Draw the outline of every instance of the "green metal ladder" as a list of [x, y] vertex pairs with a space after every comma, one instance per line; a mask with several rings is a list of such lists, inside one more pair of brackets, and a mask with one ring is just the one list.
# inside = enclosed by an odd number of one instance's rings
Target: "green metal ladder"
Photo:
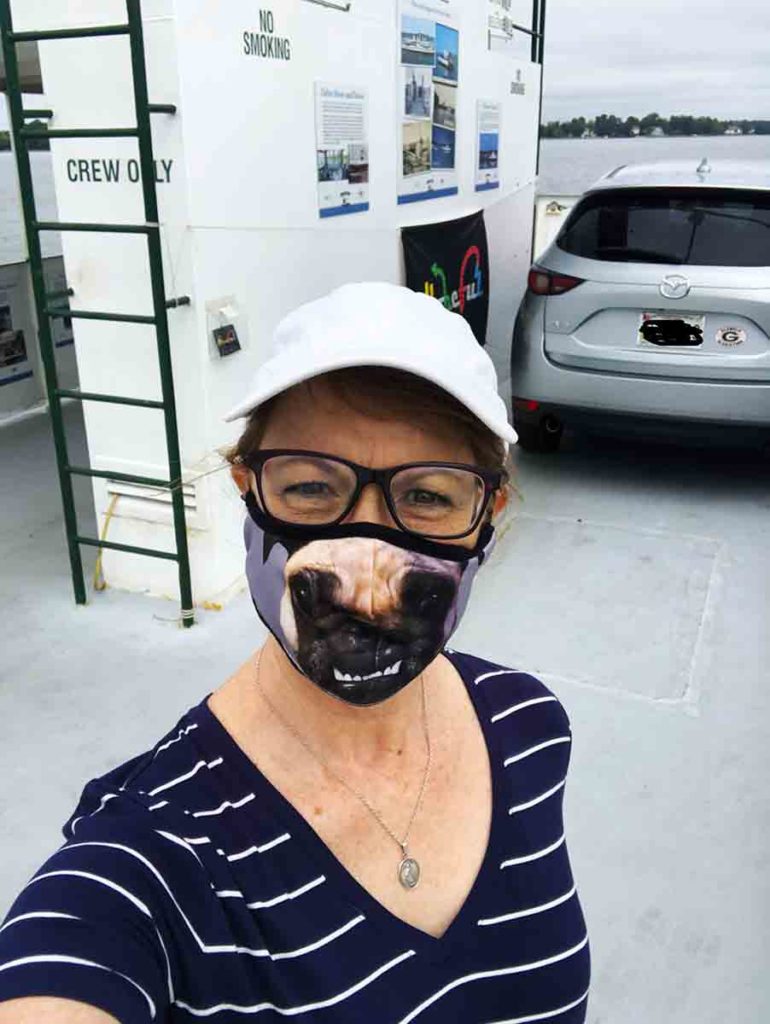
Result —
[[[80, 545], [108, 548], [177, 562], [183, 626], [192, 626], [194, 617], [168, 323], [167, 309], [190, 303], [188, 296], [166, 300], [150, 120], [150, 114], [176, 114], [174, 104], [149, 104], [140, 0], [126, 0], [127, 20], [122, 24], [53, 30], [13, 32], [11, 0], [0, 0], [0, 22], [10, 113], [29, 256], [41, 354], [51, 417], [75, 601], [84, 605], [87, 600]], [[53, 110], [23, 109], [16, 49], [16, 43], [120, 35], [129, 36], [136, 118], [136, 128], [59, 129], [26, 126], [27, 119], [52, 119]], [[145, 222], [140, 224], [43, 222], [37, 219], [28, 145], [30, 138], [110, 138], [129, 137], [138, 139]], [[152, 316], [70, 309], [67, 300], [73, 290], [46, 293], [39, 235], [44, 231], [75, 231], [143, 234], [147, 240], [153, 307]], [[64, 317], [155, 325], [162, 400], [150, 400], [61, 388], [58, 383], [50, 320]], [[70, 465], [62, 413], [62, 398], [163, 410], [170, 478], [161, 479]], [[171, 552], [113, 542], [79, 535], [72, 483], [72, 476], [94, 477], [170, 490], [176, 550]]]

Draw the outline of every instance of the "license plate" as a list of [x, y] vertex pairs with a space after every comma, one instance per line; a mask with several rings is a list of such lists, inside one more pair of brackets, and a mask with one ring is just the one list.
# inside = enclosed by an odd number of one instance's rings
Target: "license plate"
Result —
[[642, 313], [637, 336], [637, 344], [646, 348], [693, 348], [703, 344], [705, 323], [705, 315], [690, 315], [669, 312], [646, 311]]

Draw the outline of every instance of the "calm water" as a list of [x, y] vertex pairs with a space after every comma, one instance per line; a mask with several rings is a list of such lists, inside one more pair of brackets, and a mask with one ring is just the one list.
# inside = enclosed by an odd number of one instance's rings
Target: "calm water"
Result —
[[540, 180], [538, 190], [542, 194], [580, 194], [603, 175], [619, 165], [632, 162], [677, 159], [692, 159], [695, 167], [704, 155], [713, 163], [720, 159], [761, 161], [770, 169], [770, 136], [725, 137], [705, 137], [605, 139], [565, 139], [543, 140], [541, 146]]

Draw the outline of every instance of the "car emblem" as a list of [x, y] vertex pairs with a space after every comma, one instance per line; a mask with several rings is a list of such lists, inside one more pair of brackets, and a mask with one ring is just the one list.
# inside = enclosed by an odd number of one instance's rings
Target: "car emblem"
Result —
[[676, 274], [671, 275], [667, 275], [662, 281], [659, 287], [661, 295], [667, 298], [676, 299], [685, 297], [690, 292], [690, 282], [686, 277]]

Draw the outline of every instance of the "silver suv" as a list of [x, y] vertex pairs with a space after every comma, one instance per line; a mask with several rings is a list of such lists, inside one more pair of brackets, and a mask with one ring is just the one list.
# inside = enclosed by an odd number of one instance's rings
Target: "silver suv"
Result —
[[710, 165], [705, 159], [698, 166], [667, 162], [618, 167], [599, 180], [574, 206], [557, 236], [529, 272], [528, 288], [515, 321], [511, 358], [513, 420], [523, 449], [555, 451], [565, 424], [609, 432], [705, 437], [722, 436], [770, 442], [770, 169], [767, 165], [730, 163]]

